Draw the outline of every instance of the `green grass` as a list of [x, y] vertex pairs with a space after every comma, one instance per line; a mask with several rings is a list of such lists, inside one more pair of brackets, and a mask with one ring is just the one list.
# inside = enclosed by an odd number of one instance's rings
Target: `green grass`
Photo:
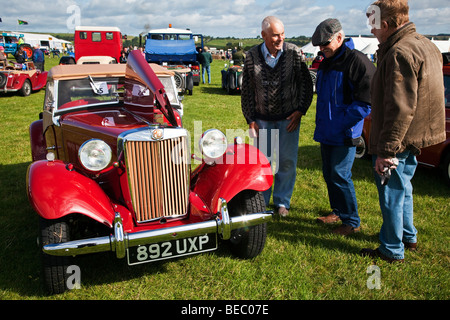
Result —
[[[413, 180], [415, 203], [415, 223], [419, 233], [419, 252], [406, 252], [406, 263], [390, 265], [382, 261], [377, 262], [381, 272], [381, 289], [368, 289], [366, 283], [368, 278], [367, 269], [373, 262], [358, 255], [362, 247], [377, 248], [378, 234], [382, 221], [369, 160], [355, 160], [353, 174], [363, 231], [347, 238], [331, 234], [332, 227], [317, 225], [314, 218], [330, 211], [326, 188], [322, 177], [319, 146], [312, 138], [314, 129], [315, 100], [301, 126], [297, 178], [289, 217], [269, 222], [267, 244], [261, 255], [249, 262], [234, 258], [225, 245], [215, 252], [181, 259], [129, 267], [124, 260], [117, 260], [111, 253], [80, 257], [77, 262], [81, 269], [81, 289], [50, 297], [45, 294], [41, 281], [39, 253], [36, 242], [38, 232], [36, 215], [30, 206], [26, 194], [26, 170], [31, 160], [28, 127], [42, 109], [44, 90], [25, 98], [11, 94], [2, 95], [0, 117], [2, 142], [0, 148], [0, 299], [60, 299], [64, 300], [143, 299], [191, 300], [242, 299], [281, 300], [444, 300], [450, 299], [449, 222], [449, 187], [445, 185], [439, 171], [419, 167]], [[229, 129], [247, 129], [240, 107], [240, 95], [227, 95], [220, 87], [220, 72], [224, 62], [215, 61], [212, 65], [213, 84], [195, 87], [193, 96], [185, 96], [184, 124], [193, 137], [194, 121], [202, 121], [203, 131], [210, 128]], [[57, 58], [46, 61], [46, 69], [57, 63]]]

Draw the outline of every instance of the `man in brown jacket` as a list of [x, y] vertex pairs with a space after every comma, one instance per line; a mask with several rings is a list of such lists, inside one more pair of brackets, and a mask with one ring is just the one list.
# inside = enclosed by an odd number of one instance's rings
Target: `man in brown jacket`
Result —
[[[407, 0], [381, 0], [374, 2], [371, 6], [374, 10], [367, 14], [371, 22], [376, 22], [371, 31], [376, 36], [380, 43], [377, 53], [378, 59], [377, 70], [373, 78], [371, 91], [372, 103], [372, 121], [369, 150], [372, 155], [383, 221], [379, 236], [380, 246], [375, 250], [363, 249], [361, 253], [373, 257], [379, 257], [390, 262], [398, 261], [402, 262], [404, 258], [404, 249], [415, 249], [417, 244], [417, 232], [413, 223], [413, 200], [411, 180], [417, 166], [416, 156], [420, 153], [419, 149], [445, 141], [445, 104], [441, 54], [436, 46], [428, 39], [416, 32], [415, 25], [409, 21], [409, 9]], [[387, 177], [387, 172], [392, 173], [388, 182], [382, 183], [382, 178]]]

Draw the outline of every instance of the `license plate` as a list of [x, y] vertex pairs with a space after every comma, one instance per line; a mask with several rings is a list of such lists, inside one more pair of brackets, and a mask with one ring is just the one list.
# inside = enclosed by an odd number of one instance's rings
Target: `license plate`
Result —
[[129, 248], [127, 250], [128, 264], [132, 265], [173, 258], [178, 257], [195, 254], [203, 252], [212, 251], [217, 249], [217, 238], [216, 234], [206, 234], [200, 236], [185, 238], [147, 245], [143, 245]]

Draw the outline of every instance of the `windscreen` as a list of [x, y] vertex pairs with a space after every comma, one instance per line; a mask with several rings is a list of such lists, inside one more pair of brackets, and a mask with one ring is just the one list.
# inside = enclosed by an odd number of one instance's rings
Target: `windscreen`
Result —
[[93, 78], [89, 76], [88, 78], [59, 81], [58, 86], [58, 109], [62, 109], [92, 104], [105, 103], [118, 102], [120, 97], [123, 96], [124, 87], [123, 86], [124, 78]]

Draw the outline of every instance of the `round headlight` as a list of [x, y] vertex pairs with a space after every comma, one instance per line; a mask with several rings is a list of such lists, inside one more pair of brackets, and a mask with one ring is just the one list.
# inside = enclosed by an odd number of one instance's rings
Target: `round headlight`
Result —
[[200, 140], [199, 145], [200, 150], [205, 157], [213, 159], [220, 157], [224, 154], [227, 148], [227, 143], [226, 136], [220, 131], [216, 129], [211, 129], [204, 132]]
[[97, 139], [87, 140], [80, 148], [79, 151], [79, 158], [82, 165], [87, 169], [91, 171], [99, 171], [104, 169], [108, 166], [110, 162], [112, 157], [112, 153], [111, 149], [108, 144], [101, 140]]

